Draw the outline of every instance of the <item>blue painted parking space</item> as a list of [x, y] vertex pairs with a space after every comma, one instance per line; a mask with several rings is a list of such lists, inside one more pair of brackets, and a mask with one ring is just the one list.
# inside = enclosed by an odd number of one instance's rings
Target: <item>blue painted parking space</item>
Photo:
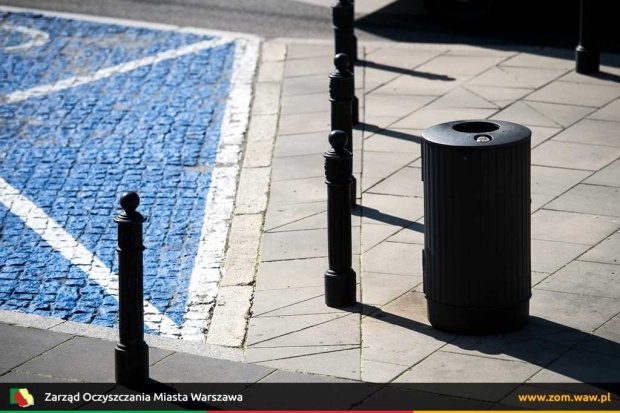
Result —
[[[142, 200], [139, 210], [149, 218], [145, 225], [145, 299], [162, 315], [182, 327], [187, 309], [188, 288], [198, 252], [207, 200], [231, 83], [236, 45], [234, 41], [213, 42], [217, 36], [116, 25], [24, 13], [0, 12], [0, 175], [2, 179], [0, 211], [0, 309], [24, 312], [107, 326], [116, 325], [118, 308], [113, 288], [90, 273], [104, 266], [116, 274], [116, 228], [112, 218], [118, 211], [118, 198], [123, 191], [137, 190]], [[150, 332], [158, 333], [156, 322]]]

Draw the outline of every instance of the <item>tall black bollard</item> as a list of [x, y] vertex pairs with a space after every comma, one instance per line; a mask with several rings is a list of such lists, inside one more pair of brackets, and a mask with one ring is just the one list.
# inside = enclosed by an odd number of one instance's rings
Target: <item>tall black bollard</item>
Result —
[[329, 134], [329, 141], [332, 147], [329, 151], [324, 154], [326, 180], [328, 196], [328, 252], [329, 268], [325, 274], [325, 298], [327, 306], [339, 308], [353, 305], [356, 301], [356, 275], [352, 267], [351, 203], [350, 199], [352, 156], [351, 152], [347, 150], [346, 145], [348, 137], [345, 131], [335, 130]]
[[[352, 102], [354, 95], [354, 82], [352, 73], [348, 69], [349, 59], [346, 54], [340, 53], [335, 56], [334, 61], [336, 68], [329, 76], [330, 81], [331, 123], [331, 129], [345, 131], [347, 138], [346, 148], [352, 155], [353, 151], [353, 137]], [[356, 190], [357, 184], [351, 168], [351, 205], [355, 207], [356, 201]]]
[[599, 53], [596, 36], [596, 25], [593, 21], [594, 17], [593, 0], [580, 0], [580, 20], [579, 43], [576, 49], [576, 72], [583, 74], [595, 74], [599, 72]]
[[134, 192], [127, 192], [120, 198], [120, 203], [124, 211], [113, 219], [118, 225], [118, 243], [117, 247], [119, 262], [119, 341], [115, 349], [115, 381], [120, 384], [138, 384], [146, 382], [149, 377], [149, 351], [144, 339], [143, 277], [143, 255], [142, 224], [147, 219], [136, 210], [140, 201], [139, 196]]
[[[350, 57], [347, 68], [354, 74], [354, 64], [357, 59], [357, 40], [354, 35], [354, 5], [352, 0], [338, 0], [332, 6], [332, 11], [333, 25], [335, 40], [335, 55], [343, 53]], [[353, 96], [352, 110], [353, 124], [359, 124], [359, 101], [356, 96]]]

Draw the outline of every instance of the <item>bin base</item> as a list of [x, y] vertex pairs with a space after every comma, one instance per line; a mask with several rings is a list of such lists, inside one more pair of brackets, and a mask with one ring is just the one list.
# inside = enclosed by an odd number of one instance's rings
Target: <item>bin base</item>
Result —
[[524, 326], [527, 322], [529, 314], [529, 299], [523, 302], [507, 307], [495, 308], [472, 308], [453, 306], [443, 304], [432, 301], [427, 298], [428, 312], [428, 317], [429, 321], [433, 327], [447, 332], [466, 335], [480, 335], [500, 333], [517, 330]]

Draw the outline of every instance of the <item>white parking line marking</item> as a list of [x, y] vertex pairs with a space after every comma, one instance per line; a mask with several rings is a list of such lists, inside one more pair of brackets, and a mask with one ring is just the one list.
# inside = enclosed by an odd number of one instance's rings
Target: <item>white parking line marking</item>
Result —
[[11, 31], [15, 31], [26, 35], [30, 37], [29, 41], [13, 46], [9, 46], [4, 48], [5, 51], [14, 51], [28, 49], [35, 47], [41, 46], [46, 43], [49, 39], [49, 35], [45, 32], [23, 26], [19, 26], [4, 24], [5, 25], [0, 25], [0, 29]]
[[[0, 178], [0, 202], [12, 213], [17, 216], [29, 227], [34, 231], [56, 251], [85, 273], [91, 279], [101, 286], [105, 293], [113, 297], [118, 301], [118, 276], [111, 271], [103, 262], [82, 245], [70, 234], [42, 210], [1, 177]], [[178, 336], [178, 328], [174, 322], [145, 299], [145, 323], [149, 328], [162, 330], [162, 335]]]
[[45, 95], [96, 81], [122, 73], [129, 72], [138, 68], [155, 64], [167, 60], [194, 53], [199, 51], [224, 45], [230, 43], [231, 39], [214, 39], [203, 41], [189, 45], [176, 49], [164, 51], [155, 55], [105, 68], [88, 75], [75, 76], [50, 84], [38, 86], [32, 88], [24, 91], [18, 91], [8, 94], [5, 98], [5, 103], [17, 103], [28, 99], [32, 97]]

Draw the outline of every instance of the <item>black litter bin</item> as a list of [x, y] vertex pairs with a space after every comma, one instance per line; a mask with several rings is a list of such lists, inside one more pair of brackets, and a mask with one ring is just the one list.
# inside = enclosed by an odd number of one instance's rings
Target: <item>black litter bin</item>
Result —
[[435, 328], [461, 334], [489, 334], [519, 329], [527, 320], [531, 295], [530, 238], [530, 145], [531, 131], [526, 127], [509, 122], [492, 120], [451, 121], [426, 129], [422, 134], [422, 177], [424, 184], [425, 241], [423, 255], [424, 292], [427, 300], [429, 321]]

